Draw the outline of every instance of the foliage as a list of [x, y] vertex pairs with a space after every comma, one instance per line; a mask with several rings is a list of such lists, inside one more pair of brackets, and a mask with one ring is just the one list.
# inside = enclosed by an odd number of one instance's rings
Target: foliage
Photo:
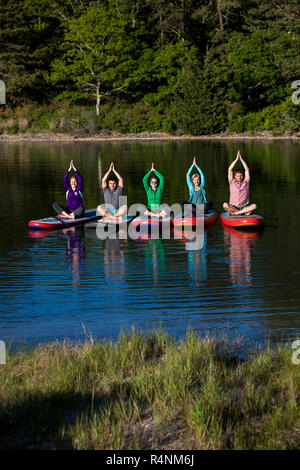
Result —
[[74, 83], [78, 91], [65, 91], [64, 96], [68, 95], [76, 98], [87, 98], [91, 92], [96, 96], [96, 111], [99, 115], [100, 100], [105, 96], [117, 90], [124, 90], [126, 86], [125, 78], [126, 73], [130, 72], [132, 62], [131, 57], [134, 45], [130, 38], [130, 34], [126, 34], [126, 27], [128, 27], [128, 18], [116, 14], [112, 16], [111, 11], [102, 3], [97, 7], [91, 7], [78, 18], [70, 20], [68, 28], [62, 47], [64, 51], [63, 57], [55, 60], [52, 65], [51, 79], [53, 83], [63, 80], [69, 80]]
[[[283, 75], [283, 69], [280, 65], [284, 58], [294, 58], [296, 54], [296, 50], [292, 48], [292, 38], [285, 34], [280, 39], [275, 46], [273, 35], [268, 31], [259, 31], [246, 36], [240, 33], [236, 33], [231, 36], [227, 44], [227, 63], [228, 71], [227, 75], [228, 91], [228, 97], [231, 103], [238, 102], [245, 106], [248, 110], [257, 111], [270, 104], [278, 102], [283, 99], [290, 93]], [[297, 76], [289, 77], [290, 81]]]
[[264, 108], [258, 112], [251, 112], [247, 113], [239, 108], [232, 107], [229, 113], [229, 120], [228, 127], [230, 131], [240, 133], [246, 132], [267, 131], [273, 131], [273, 133], [279, 135], [289, 131], [292, 132], [300, 132], [300, 108], [294, 105], [293, 104], [289, 96], [285, 101], [277, 105], [272, 105]]
[[7, 93], [7, 101], [13, 105], [28, 101], [40, 101], [47, 98], [51, 91], [46, 85], [44, 77], [45, 72], [49, 69], [51, 61], [55, 55], [55, 46], [53, 38], [56, 34], [56, 40], [61, 39], [57, 21], [52, 18], [47, 18], [47, 21], [42, 21], [37, 12], [24, 8], [23, 1], [19, 0], [0, 0], [1, 15], [0, 18], [0, 79], [5, 81]]
[[178, 87], [178, 92], [171, 106], [171, 112], [168, 120], [169, 132], [175, 129], [179, 129], [183, 133], [195, 135], [200, 134], [204, 135], [225, 130], [227, 122], [227, 115], [224, 100], [224, 86], [221, 75], [217, 78], [215, 75], [213, 80], [211, 79], [214, 71], [214, 66], [201, 68], [198, 64], [190, 61], [186, 65], [183, 70], [182, 77]]
[[109, 132], [115, 131], [121, 133], [128, 133], [151, 132], [159, 130], [162, 124], [163, 116], [153, 110], [147, 103], [139, 102], [129, 105], [123, 102], [124, 103], [118, 103], [113, 106], [108, 105], [103, 105], [97, 120], [98, 124], [102, 131]]
[[[299, 114], [295, 105], [285, 108], [292, 93], [291, 82], [300, 79], [300, 66], [299, 62], [300, 42], [299, 4], [296, 0], [275, 2], [268, 0], [190, 0], [169, 2], [165, 0], [28, 0], [0, 0], [2, 14], [0, 20], [0, 80], [5, 80], [8, 106], [14, 108], [30, 104], [47, 104], [51, 107], [57, 97], [63, 100], [71, 99], [77, 106], [94, 107], [94, 130], [99, 126], [131, 133], [134, 129], [209, 134], [230, 131], [254, 130], [297, 131]], [[10, 132], [27, 130], [24, 123], [20, 126], [14, 116], [11, 121], [0, 129]], [[40, 116], [40, 127], [46, 128], [47, 119]], [[58, 129], [50, 118], [48, 129]], [[123, 117], [121, 110], [126, 110]]]

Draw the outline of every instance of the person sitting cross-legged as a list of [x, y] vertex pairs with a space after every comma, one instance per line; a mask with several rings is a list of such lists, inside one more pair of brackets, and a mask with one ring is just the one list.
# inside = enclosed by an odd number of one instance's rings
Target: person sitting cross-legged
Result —
[[[120, 175], [116, 170], [112, 161], [109, 169], [103, 177], [101, 181], [105, 204], [99, 205], [97, 207], [97, 213], [102, 215], [103, 219], [118, 221], [121, 221], [123, 216], [127, 213], [127, 204], [120, 205], [120, 199], [122, 195], [123, 191], [124, 184], [123, 179]], [[115, 176], [108, 176], [112, 171]]]
[[[52, 206], [55, 211], [60, 219], [73, 219], [83, 217], [85, 212], [83, 204], [83, 179], [79, 171], [75, 168], [73, 160], [71, 160], [68, 170], [64, 176], [63, 182], [66, 194], [66, 206], [62, 205], [55, 201]], [[76, 173], [69, 178], [69, 174], [72, 169]]]
[[[255, 211], [258, 205], [254, 204], [249, 204], [250, 171], [248, 166], [244, 160], [242, 159], [240, 151], [238, 149], [237, 157], [231, 164], [228, 169], [228, 181], [230, 189], [230, 198], [229, 203], [225, 202], [222, 207], [230, 214], [233, 215], [249, 215]], [[242, 164], [245, 172], [245, 175], [241, 169], [233, 171], [234, 167], [239, 160]]]
[[165, 178], [160, 172], [154, 168], [154, 163], [152, 163], [151, 169], [147, 172], [143, 179], [144, 188], [146, 192], [147, 198], [147, 208], [144, 215], [152, 217], [165, 217], [167, 214], [165, 210], [161, 208], [162, 204]]

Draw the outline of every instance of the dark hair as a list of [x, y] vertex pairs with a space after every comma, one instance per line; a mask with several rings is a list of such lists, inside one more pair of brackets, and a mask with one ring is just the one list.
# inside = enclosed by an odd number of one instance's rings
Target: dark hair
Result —
[[236, 173], [240, 173], [244, 174], [244, 171], [241, 169], [237, 169], [234, 171], [234, 176]]
[[109, 183], [109, 181], [114, 181], [117, 185], [118, 183], [118, 179], [114, 176], [109, 177], [107, 179], [107, 183]]

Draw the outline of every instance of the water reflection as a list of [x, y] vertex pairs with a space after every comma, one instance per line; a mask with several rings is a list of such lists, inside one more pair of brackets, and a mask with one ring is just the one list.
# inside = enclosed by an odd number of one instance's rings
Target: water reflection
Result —
[[126, 240], [123, 240], [119, 232], [119, 238], [112, 239], [108, 238], [104, 241], [104, 274], [107, 279], [122, 280], [125, 278], [125, 256], [124, 252]]
[[207, 278], [207, 251], [206, 253], [207, 236], [208, 235], [204, 234], [204, 239], [203, 246], [201, 250], [189, 250], [187, 251], [189, 271], [190, 278], [193, 280], [196, 286], [200, 286]]
[[[165, 202], [169, 204], [184, 200], [187, 191], [181, 180], [193, 155], [201, 155], [201, 167], [205, 172], [207, 188], [214, 188], [215, 207], [220, 209], [228, 189], [226, 174], [228, 166], [238, 148], [235, 141], [191, 141], [165, 142], [129, 142], [33, 143], [1, 144], [1, 161], [0, 184], [7, 203], [0, 205], [0, 215], [5, 224], [0, 235], [0, 294], [1, 328], [7, 339], [16, 338], [24, 339], [63, 336], [75, 337], [83, 322], [91, 327], [95, 336], [105, 334], [117, 337], [123, 324], [137, 324], [144, 328], [150, 317], [153, 322], [163, 320], [165, 329], [172, 328], [179, 335], [184, 335], [188, 323], [210, 330], [228, 328], [244, 330], [255, 340], [262, 341], [266, 330], [274, 338], [283, 337], [289, 339], [299, 334], [299, 267], [300, 263], [299, 234], [299, 218], [294, 215], [300, 201], [298, 177], [300, 170], [300, 143], [246, 141], [238, 143], [242, 154], [247, 155], [253, 175], [252, 189], [263, 212], [273, 214], [276, 200], [276, 215], [281, 215], [278, 230], [271, 230], [266, 226], [263, 236], [258, 240], [260, 234], [231, 232], [220, 225], [219, 219], [207, 237], [207, 247], [201, 250], [186, 251], [185, 243], [189, 240], [137, 240], [117, 241], [93, 239], [85, 230], [85, 237], [60, 231], [52, 234], [43, 233], [44, 238], [35, 242], [28, 239], [28, 220], [48, 216], [52, 201], [62, 197], [61, 174], [72, 157], [83, 170], [86, 183], [85, 199], [88, 209], [101, 203], [102, 191], [99, 185], [103, 168], [114, 160], [126, 178], [126, 190], [129, 205], [144, 200], [144, 192], [141, 177], [154, 159], [166, 176]], [[226, 245], [226, 261], [224, 264], [224, 237]], [[195, 300], [195, 284], [199, 294]]]
[[258, 240], [262, 232], [260, 231], [240, 231], [230, 227], [224, 226], [224, 244], [225, 248], [229, 249], [230, 265], [229, 269], [232, 286], [237, 287], [248, 287], [252, 284], [251, 263], [251, 252]]
[[149, 236], [146, 247], [145, 252], [145, 260], [146, 270], [147, 274], [153, 273], [153, 277], [154, 285], [159, 285], [160, 279], [165, 273], [166, 264], [165, 255], [165, 251], [164, 246], [163, 239], [156, 237], [153, 238]]
[[81, 271], [83, 270], [85, 257], [84, 233], [84, 229], [81, 227], [78, 228], [74, 227], [62, 230], [67, 237], [67, 246], [66, 255], [67, 263], [72, 272], [73, 282], [74, 287], [78, 286], [80, 278]]
[[178, 229], [174, 229], [174, 234], [186, 251], [188, 262], [188, 270], [190, 278], [198, 288], [207, 278], [207, 232], [208, 228], [206, 228], [204, 233], [203, 240], [203, 245], [201, 241], [200, 248], [195, 247], [194, 250], [192, 244], [197, 244], [197, 240], [195, 238], [193, 229], [188, 230], [185, 226], [184, 230]]
[[67, 238], [66, 253], [66, 257], [67, 267], [71, 270], [72, 274], [73, 282], [73, 286], [77, 286], [80, 279], [81, 271], [83, 270], [85, 258], [85, 254], [84, 231], [83, 227], [68, 227], [70, 228], [59, 230], [36, 230], [28, 232], [30, 238], [46, 238], [51, 237], [54, 241], [54, 237], [59, 238], [63, 235]]

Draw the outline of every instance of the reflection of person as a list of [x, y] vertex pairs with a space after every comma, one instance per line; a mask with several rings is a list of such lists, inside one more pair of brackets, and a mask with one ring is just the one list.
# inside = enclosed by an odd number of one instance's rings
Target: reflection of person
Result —
[[146, 269], [152, 271], [153, 273], [155, 283], [157, 283], [159, 274], [163, 274], [165, 271], [165, 254], [163, 242], [162, 238], [155, 238], [153, 239], [149, 239], [147, 245], [145, 252]]
[[[204, 211], [207, 212], [212, 206], [212, 201], [207, 201], [204, 186], [205, 188], [205, 178], [201, 168], [197, 165], [196, 161], [196, 157], [194, 157], [193, 162], [186, 175], [188, 188], [189, 188], [189, 198], [188, 202], [184, 201], [183, 204], [192, 204], [192, 212], [195, 217], [197, 204], [204, 204]], [[198, 170], [199, 174], [197, 173], [191, 174], [194, 167]]]
[[[230, 190], [230, 198], [229, 203], [224, 203], [223, 207], [229, 214], [234, 215], [240, 215], [242, 214], [249, 215], [257, 208], [256, 204], [249, 205], [249, 196], [250, 176], [250, 172], [248, 167], [246, 163], [242, 158], [239, 150], [238, 149], [237, 157], [231, 164], [228, 169], [228, 179]], [[233, 168], [238, 161], [242, 162], [245, 172], [245, 176], [242, 170], [237, 170], [233, 172]]]
[[124, 251], [125, 241], [118, 238], [114, 239], [107, 238], [105, 241], [104, 252], [104, 267], [105, 277], [109, 278], [118, 279], [122, 280], [125, 275], [125, 260]]
[[[112, 162], [107, 172], [102, 179], [102, 186], [105, 204], [103, 205], [98, 205], [97, 209], [97, 213], [101, 215], [105, 219], [114, 220], [118, 220], [122, 219], [122, 216], [127, 213], [127, 204], [120, 206], [120, 199], [119, 199], [122, 195], [124, 184], [123, 179], [115, 169], [114, 167], [114, 163]], [[110, 172], [113, 172], [115, 176], [109, 176]]]
[[[63, 182], [66, 193], [66, 207], [62, 206], [58, 203], [54, 202], [52, 206], [54, 210], [58, 213], [58, 218], [64, 218], [73, 219], [81, 217], [84, 215], [84, 210], [82, 197], [83, 185], [83, 181], [82, 177], [79, 172], [74, 165], [73, 160], [71, 160], [70, 165], [68, 170], [64, 176]], [[69, 180], [69, 174], [72, 168], [77, 176], [71, 176], [70, 181]]]
[[[196, 286], [202, 285], [200, 284], [207, 279], [207, 252], [206, 248], [207, 240], [207, 234], [205, 234], [204, 237], [203, 247], [199, 250], [187, 250], [189, 268], [189, 272], [191, 277], [194, 281]], [[192, 243], [194, 242], [189, 242]]]
[[249, 233], [235, 230], [235, 229], [224, 227], [224, 237], [225, 245], [229, 245], [230, 265], [230, 271], [231, 281], [233, 286], [247, 286], [251, 285], [252, 278], [251, 277], [251, 249], [256, 242], [260, 235], [258, 232], [253, 232]]
[[[163, 195], [165, 178], [154, 168], [154, 163], [152, 163], [152, 167], [146, 174], [143, 179], [143, 184], [146, 192], [147, 198], [147, 210], [145, 211], [145, 215], [155, 217], [166, 217], [166, 211], [161, 209]], [[150, 181], [148, 180], [150, 176]]]
[[68, 238], [67, 247], [67, 260], [69, 264], [72, 269], [73, 276], [73, 280], [76, 281], [80, 279], [80, 270], [82, 266], [85, 257], [84, 234], [82, 227], [76, 228], [77, 227], [72, 227], [64, 231]]

